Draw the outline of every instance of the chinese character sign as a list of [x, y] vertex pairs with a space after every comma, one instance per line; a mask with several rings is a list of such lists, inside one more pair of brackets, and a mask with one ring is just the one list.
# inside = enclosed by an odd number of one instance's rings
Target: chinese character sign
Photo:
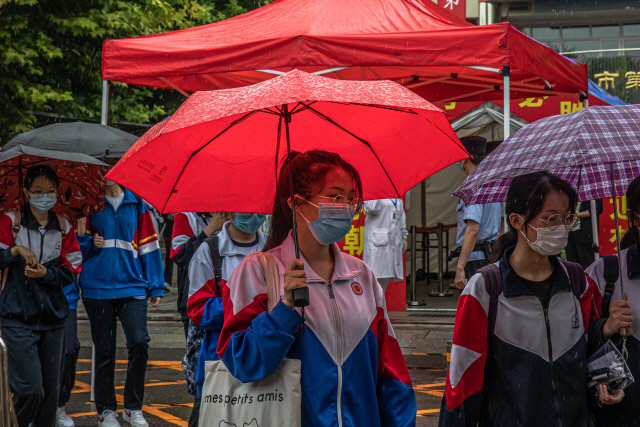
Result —
[[[600, 216], [599, 221], [599, 245], [600, 255], [613, 255], [617, 253], [617, 249], [615, 227], [613, 199], [603, 199], [603, 212]], [[626, 197], [622, 196], [623, 197], [618, 197], [616, 207], [618, 210], [620, 233], [621, 238], [628, 227], [626, 211]]]
[[338, 245], [342, 251], [363, 260], [364, 241], [365, 212], [362, 211], [354, 217], [352, 228], [343, 241], [339, 242]]
[[466, 21], [466, 0], [437, 0], [437, 4], [441, 7], [454, 14], [460, 18]]

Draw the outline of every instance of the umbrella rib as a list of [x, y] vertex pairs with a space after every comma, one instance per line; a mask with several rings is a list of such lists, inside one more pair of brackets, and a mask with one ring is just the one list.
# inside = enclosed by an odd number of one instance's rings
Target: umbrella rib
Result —
[[282, 126], [283, 118], [281, 115], [278, 123], [277, 136], [276, 148], [275, 163], [275, 173], [276, 183], [278, 180], [278, 173], [279, 153], [281, 137], [281, 130]]
[[171, 197], [171, 195], [177, 192], [176, 187], [180, 180], [184, 172], [193, 158], [209, 145], [211, 143], [230, 129], [260, 111], [259, 110], [255, 110], [248, 113], [231, 123], [224, 129], [201, 147], [194, 151], [192, 153], [187, 161], [185, 165], [182, 169], [172, 188], [162, 209], [162, 213], [164, 213], [167, 205]]
[[317, 115], [335, 126], [356, 139], [362, 143], [369, 148], [382, 168], [394, 189], [398, 198], [402, 198], [386, 169], [375, 151], [371, 146], [369, 142], [358, 136], [354, 134], [335, 122], [334, 120], [319, 112], [309, 105], [305, 107]]

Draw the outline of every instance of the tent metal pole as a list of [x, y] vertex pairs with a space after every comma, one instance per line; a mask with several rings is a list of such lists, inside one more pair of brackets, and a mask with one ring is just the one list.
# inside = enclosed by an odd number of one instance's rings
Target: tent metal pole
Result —
[[[591, 216], [590, 214], [592, 228], [593, 248], [595, 255], [595, 259], [599, 259], [599, 236], [598, 219], [596, 201], [592, 200], [590, 203], [590, 208]], [[583, 98], [583, 104], [584, 108], [588, 108], [589, 106], [588, 91], [586, 94], [582, 94], [580, 98]]]
[[[510, 91], [510, 66], [504, 65], [502, 70], [503, 80], [503, 105], [504, 103], [503, 111], [504, 115], [503, 126], [504, 126], [503, 133], [504, 134], [503, 141], [506, 141], [510, 136], [510, 98], [511, 100]], [[505, 213], [503, 228], [504, 233], [507, 233], [509, 229], [509, 225], [507, 217]], [[504, 207], [505, 207], [503, 202], [503, 211], [505, 211]]]
[[109, 98], [110, 80], [103, 80], [102, 91], [102, 101], [101, 120], [101, 124], [106, 125], [108, 124], [108, 110]]

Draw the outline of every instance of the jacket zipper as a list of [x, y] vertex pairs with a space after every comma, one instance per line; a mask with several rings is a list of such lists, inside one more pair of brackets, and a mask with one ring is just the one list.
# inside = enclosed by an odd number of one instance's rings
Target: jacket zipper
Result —
[[544, 308], [544, 313], [546, 328], [548, 347], [549, 359], [551, 375], [551, 382], [555, 408], [556, 416], [558, 427], [562, 427], [562, 422], [560, 416], [560, 410], [558, 401], [557, 390], [554, 373], [553, 354], [552, 347], [550, 324], [549, 316], [548, 312], [548, 308]]
[[342, 346], [341, 325], [338, 307], [333, 290], [333, 286], [332, 283], [328, 283], [328, 289], [334, 314], [334, 321], [336, 330], [337, 348], [338, 388], [337, 386], [337, 408], [338, 426], [342, 427], [341, 403], [342, 381], [343, 381], [341, 364], [342, 360]]

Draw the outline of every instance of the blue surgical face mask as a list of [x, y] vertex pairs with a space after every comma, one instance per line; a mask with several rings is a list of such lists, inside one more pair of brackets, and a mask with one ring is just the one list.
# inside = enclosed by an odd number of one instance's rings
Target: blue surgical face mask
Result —
[[349, 205], [337, 205], [333, 203], [315, 205], [305, 199], [301, 199], [318, 208], [318, 220], [311, 222], [302, 215], [307, 222], [311, 232], [318, 242], [323, 245], [328, 245], [342, 241], [352, 228], [353, 216]]
[[54, 207], [57, 201], [57, 197], [56, 193], [46, 193], [42, 194], [30, 194], [30, 203], [38, 212], [43, 213], [47, 212]]
[[234, 226], [239, 230], [245, 233], [254, 233], [258, 231], [266, 219], [266, 214], [250, 213], [236, 213], [235, 218], [233, 222]]

